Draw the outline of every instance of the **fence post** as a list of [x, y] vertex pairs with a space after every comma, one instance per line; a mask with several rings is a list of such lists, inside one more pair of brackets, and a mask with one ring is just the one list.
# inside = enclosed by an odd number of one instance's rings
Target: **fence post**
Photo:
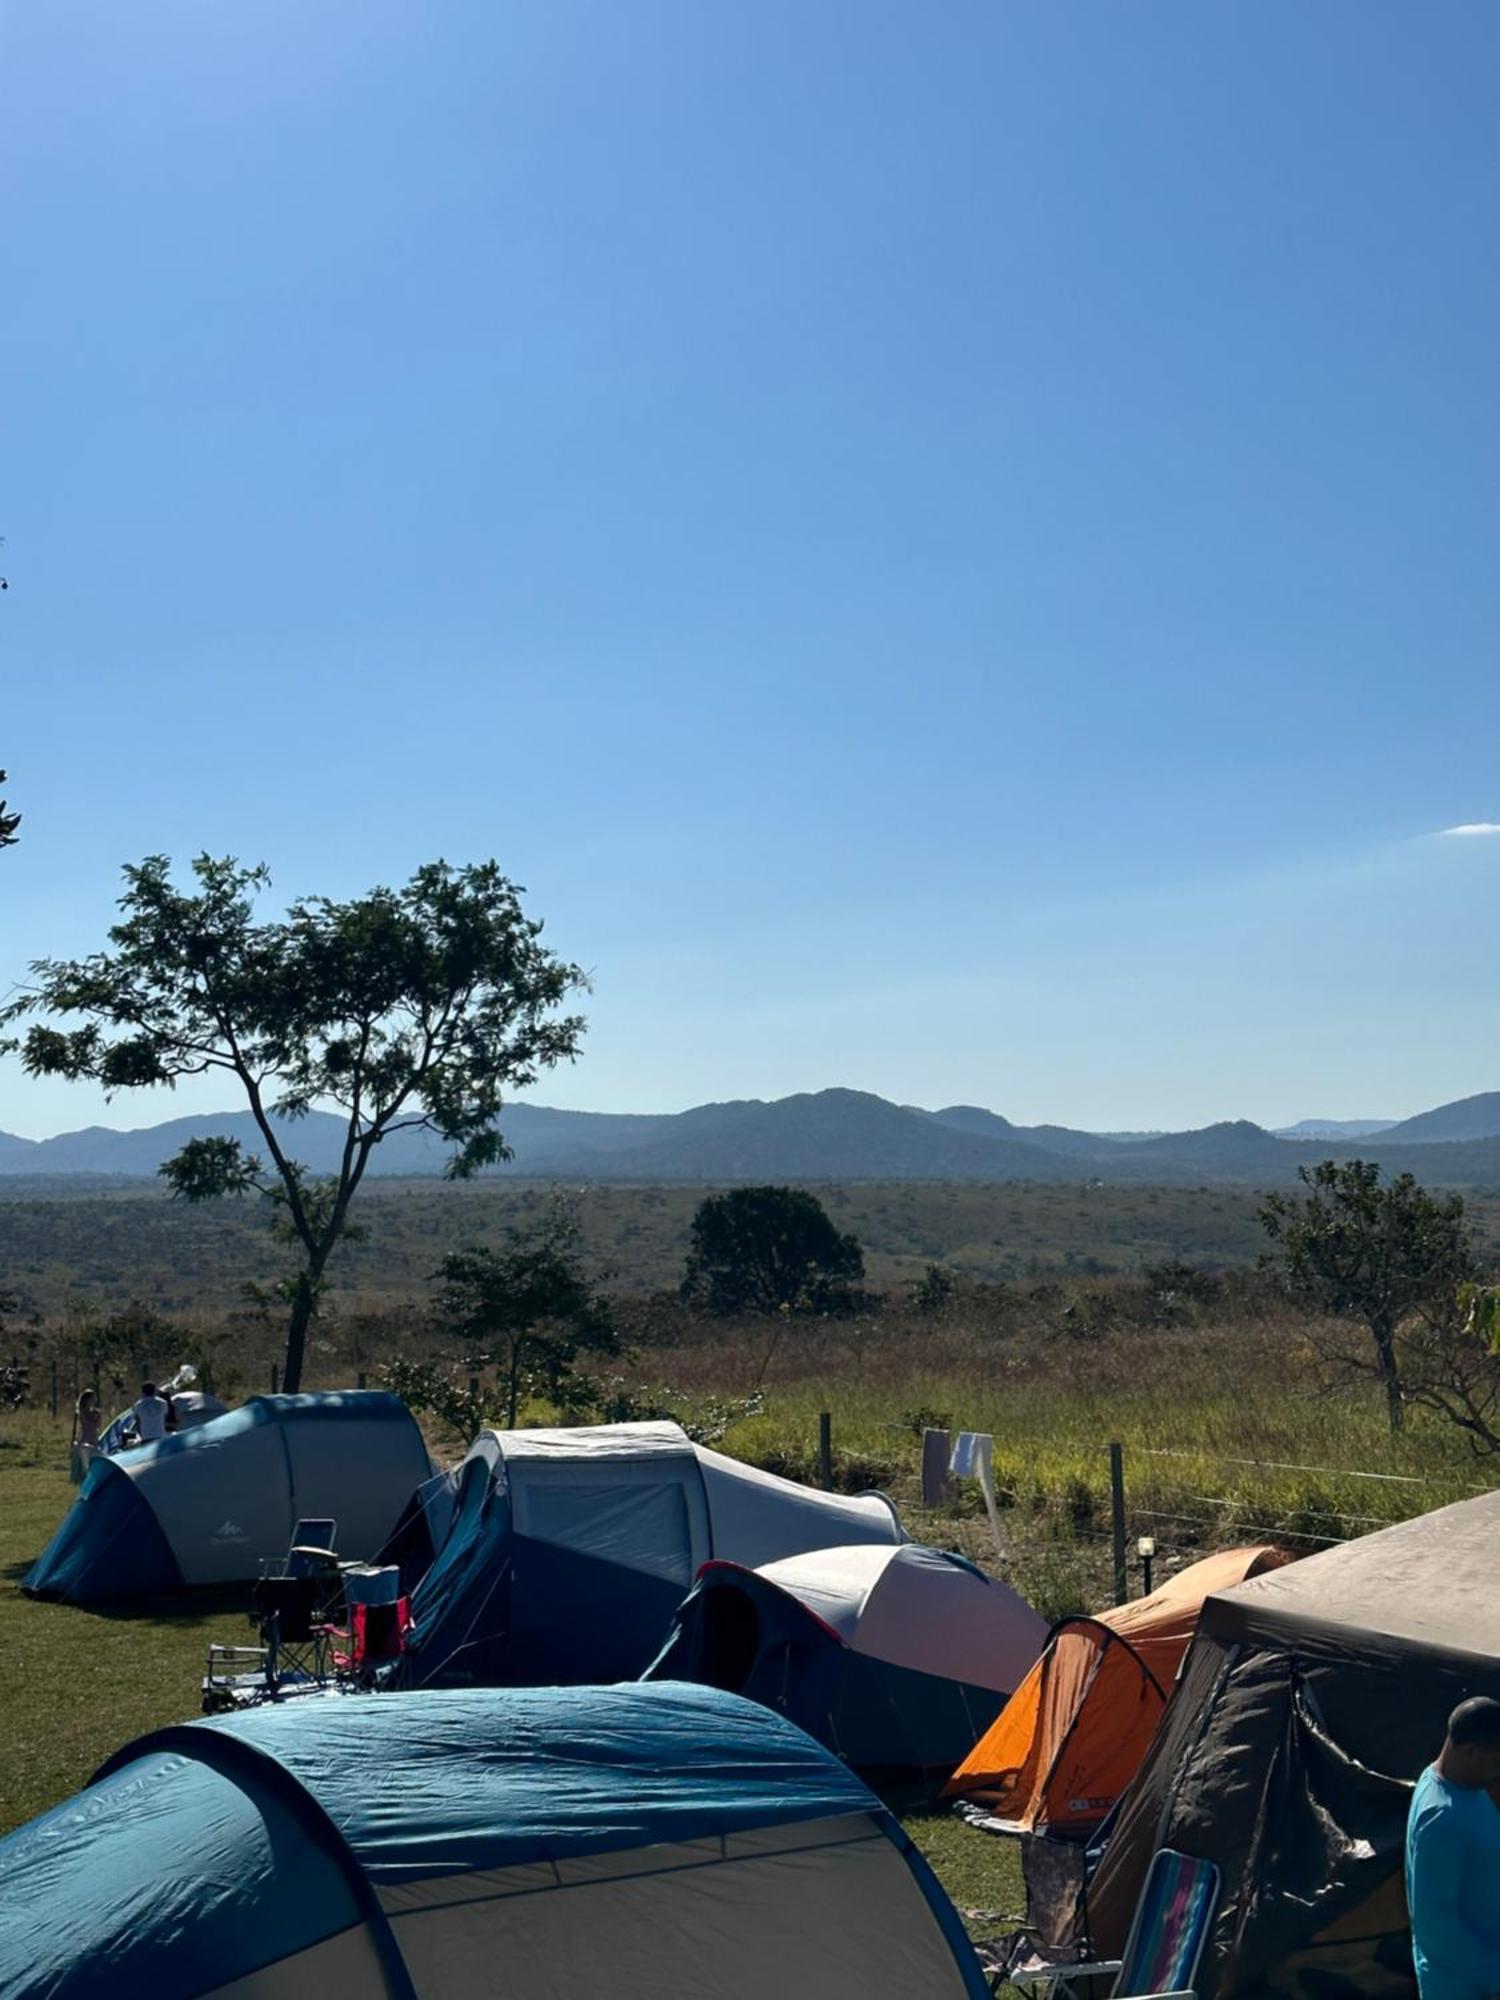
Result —
[[1116, 1604], [1124, 1604], [1128, 1597], [1128, 1582], [1126, 1548], [1126, 1516], [1122, 1445], [1112, 1441], [1109, 1446], [1114, 1586]]
[[270, 1388], [273, 1395], [278, 1393], [279, 1387], [279, 1364], [272, 1362], [270, 1372]]
[[470, 1374], [468, 1382], [468, 1389], [471, 1397], [477, 1397], [480, 1389], [480, 1381], [479, 1376], [475, 1374]]
[[362, 1391], [366, 1389], [367, 1385], [367, 1376], [366, 1371], [360, 1370], [357, 1374], [357, 1388]]
[[54, 1421], [59, 1415], [59, 1366], [57, 1361], [54, 1357], [51, 1364], [50, 1373], [50, 1412]]
[[819, 1415], [819, 1454], [822, 1487], [830, 1492], [833, 1488], [833, 1467], [831, 1433], [831, 1413], [824, 1411]]

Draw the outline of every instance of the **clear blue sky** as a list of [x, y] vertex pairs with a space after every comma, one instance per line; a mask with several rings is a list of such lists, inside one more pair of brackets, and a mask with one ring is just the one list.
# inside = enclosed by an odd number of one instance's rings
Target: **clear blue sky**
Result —
[[[498, 857], [597, 983], [585, 1056], [535, 1095], [579, 1106], [650, 1109], [836, 1084], [1109, 1127], [1405, 1112], [1500, 1083], [1500, 835], [1440, 829], [1500, 821], [1500, 259], [1500, 13], [1490, 0], [1090, 4], [903, 0], [316, 0], [10, 0], [0, 15], [0, 161], [6, 222], [0, 435], [0, 755], [25, 841], [0, 858], [0, 991], [33, 959], [100, 943], [123, 860], [207, 849], [268, 861], [280, 892], [354, 892], [433, 857]], [[0, 1127], [35, 1135], [92, 1121], [138, 1124], [219, 1101], [32, 1085], [0, 1069]]]

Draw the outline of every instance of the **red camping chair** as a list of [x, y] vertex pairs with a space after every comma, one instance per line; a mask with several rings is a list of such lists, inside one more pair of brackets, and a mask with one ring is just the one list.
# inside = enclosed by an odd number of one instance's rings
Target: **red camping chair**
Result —
[[328, 1627], [334, 1668], [341, 1676], [368, 1682], [378, 1667], [402, 1657], [412, 1625], [409, 1599], [400, 1593], [399, 1568], [393, 1566], [382, 1568], [349, 1568], [343, 1573], [348, 1625], [343, 1628]]

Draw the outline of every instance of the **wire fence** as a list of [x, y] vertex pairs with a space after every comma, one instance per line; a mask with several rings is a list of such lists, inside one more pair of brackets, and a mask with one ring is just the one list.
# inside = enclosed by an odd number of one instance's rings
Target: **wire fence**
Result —
[[[1111, 1539], [1117, 1602], [1132, 1594], [1133, 1575], [1147, 1589], [1167, 1571], [1230, 1541], [1265, 1541], [1307, 1553], [1344, 1544], [1410, 1518], [1434, 1505], [1492, 1490], [1445, 1474], [1402, 1473], [1166, 1447], [1112, 1445], [1108, 1446], [1111, 1476]], [[1225, 1491], [1209, 1492], [1216, 1471], [1223, 1471]], [[1173, 1466], [1193, 1469], [1186, 1479], [1169, 1477]]]

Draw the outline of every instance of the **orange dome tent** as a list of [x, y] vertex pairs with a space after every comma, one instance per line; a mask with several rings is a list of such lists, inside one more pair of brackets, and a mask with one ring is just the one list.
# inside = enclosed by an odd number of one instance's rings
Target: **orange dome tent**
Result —
[[1218, 1552], [1182, 1570], [1150, 1595], [1091, 1617], [1067, 1618], [1056, 1627], [1042, 1656], [948, 1783], [944, 1795], [972, 1797], [1016, 1833], [1085, 1834], [1101, 1822], [1132, 1780], [1150, 1744], [1205, 1598], [1292, 1559], [1272, 1546]]

